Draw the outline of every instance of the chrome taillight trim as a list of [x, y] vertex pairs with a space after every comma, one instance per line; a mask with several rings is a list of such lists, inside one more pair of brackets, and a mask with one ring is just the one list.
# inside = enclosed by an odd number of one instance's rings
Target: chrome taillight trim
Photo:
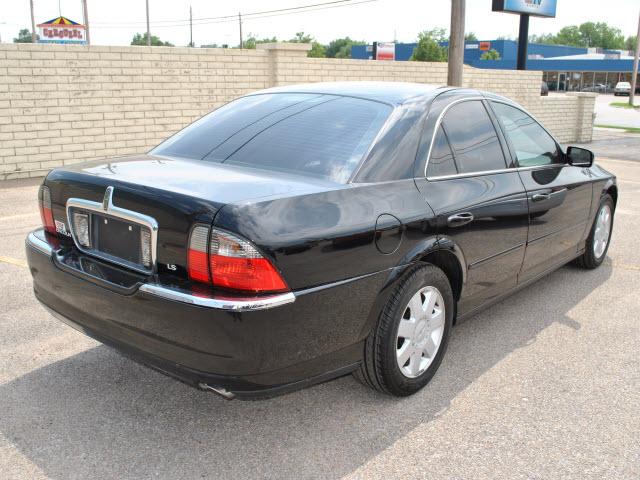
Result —
[[[167, 300], [179, 302], [194, 306], [231, 311], [238, 312], [269, 309], [295, 302], [296, 294], [292, 292], [287, 292], [257, 297], [238, 297], [234, 298], [222, 297], [204, 297], [195, 295], [189, 292], [183, 291], [174, 286], [170, 287], [154, 283], [145, 283], [139, 286], [138, 291]], [[25, 241], [26, 246], [48, 257], [53, 257], [54, 250], [47, 240], [43, 227], [29, 233]]]
[[296, 298], [294, 292], [289, 292], [262, 297], [248, 298], [210, 298], [195, 295], [159, 285], [153, 284], [144, 284], [140, 286], [139, 291], [167, 299], [188, 304], [210, 308], [235, 311], [246, 311], [267, 309], [283, 305], [294, 302]]
[[[67, 218], [74, 243], [81, 252], [91, 255], [142, 273], [149, 274], [155, 273], [156, 269], [158, 223], [153, 217], [129, 210], [118, 207], [114, 205], [110, 196], [105, 196], [105, 201], [101, 203], [77, 198], [70, 198], [67, 200], [66, 207]], [[101, 215], [114, 217], [120, 219], [139, 224], [149, 229], [151, 237], [151, 267], [147, 269], [115, 257], [95, 250], [82, 247], [76, 238], [75, 229], [72, 218], [72, 209], [94, 212]]]
[[40, 228], [29, 233], [25, 241], [26, 245], [34, 249], [47, 256], [51, 257], [53, 254], [53, 249], [45, 237], [45, 232], [43, 228]]

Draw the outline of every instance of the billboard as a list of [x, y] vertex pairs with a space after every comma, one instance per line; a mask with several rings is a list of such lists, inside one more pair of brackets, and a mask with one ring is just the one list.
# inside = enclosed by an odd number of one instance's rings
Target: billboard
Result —
[[526, 14], [543, 17], [556, 17], [556, 10], [557, 0], [493, 0], [492, 5], [492, 11], [522, 14]]
[[86, 30], [85, 26], [69, 19], [61, 16], [37, 25], [39, 38], [38, 43], [82, 44], [86, 44]]

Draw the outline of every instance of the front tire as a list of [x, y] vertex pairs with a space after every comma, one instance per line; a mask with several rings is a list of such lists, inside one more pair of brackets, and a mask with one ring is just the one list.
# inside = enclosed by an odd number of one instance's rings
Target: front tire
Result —
[[359, 381], [376, 390], [396, 396], [407, 396], [417, 392], [429, 382], [437, 370], [445, 353], [453, 320], [454, 300], [450, 284], [447, 277], [442, 270], [432, 265], [423, 265], [413, 269], [403, 281], [399, 284], [391, 295], [379, 317], [378, 323], [366, 341], [364, 356], [361, 366], [354, 374]]
[[576, 261], [577, 265], [586, 269], [594, 269], [601, 265], [605, 258], [609, 247], [611, 234], [613, 226], [614, 212], [614, 203], [612, 197], [607, 194], [602, 197], [589, 235], [586, 242], [585, 251]]

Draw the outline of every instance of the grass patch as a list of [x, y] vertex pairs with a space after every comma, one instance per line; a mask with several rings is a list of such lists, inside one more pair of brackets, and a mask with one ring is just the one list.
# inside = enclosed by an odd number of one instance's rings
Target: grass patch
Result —
[[602, 125], [596, 124], [594, 127], [615, 129], [622, 130], [628, 133], [633, 133], [640, 134], [640, 128], [634, 127], [615, 126], [613, 125]]
[[632, 106], [627, 102], [612, 102], [611, 101], [610, 106], [614, 107], [623, 108], [627, 108], [640, 109], [640, 106], [636, 105], [637, 106]]

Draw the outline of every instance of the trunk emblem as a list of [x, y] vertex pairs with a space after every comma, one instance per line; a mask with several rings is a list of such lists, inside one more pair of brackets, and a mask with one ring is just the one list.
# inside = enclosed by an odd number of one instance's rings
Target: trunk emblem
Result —
[[104, 211], [110, 210], [109, 209], [112, 204], [112, 197], [114, 189], [114, 187], [112, 186], [108, 186], [105, 192], [103, 199], [102, 206]]

